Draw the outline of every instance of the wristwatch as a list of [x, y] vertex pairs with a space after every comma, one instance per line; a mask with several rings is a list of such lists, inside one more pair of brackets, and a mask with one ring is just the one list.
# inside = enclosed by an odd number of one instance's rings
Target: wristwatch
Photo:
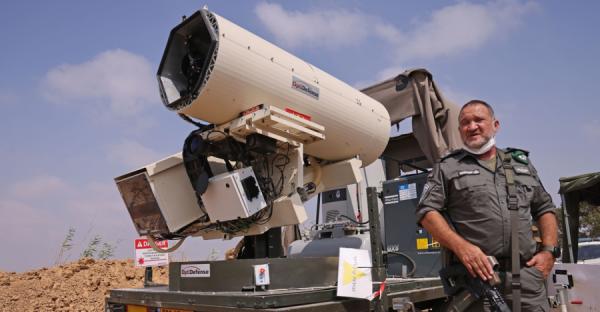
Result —
[[540, 250], [541, 251], [549, 251], [555, 259], [559, 258], [561, 255], [561, 251], [560, 247], [547, 245], [543, 245]]

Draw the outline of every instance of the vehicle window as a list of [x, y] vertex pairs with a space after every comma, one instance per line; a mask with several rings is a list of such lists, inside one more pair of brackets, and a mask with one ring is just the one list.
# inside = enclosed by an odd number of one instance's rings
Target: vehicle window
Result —
[[578, 259], [581, 260], [587, 260], [596, 258], [600, 258], [600, 245], [591, 245], [589, 246], [580, 246], [579, 248], [578, 255], [579, 255]]

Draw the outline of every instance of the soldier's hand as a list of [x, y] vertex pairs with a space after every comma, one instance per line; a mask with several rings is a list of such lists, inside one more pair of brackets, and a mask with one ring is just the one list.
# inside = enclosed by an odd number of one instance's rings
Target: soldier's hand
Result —
[[552, 269], [554, 264], [555, 259], [549, 251], [541, 251], [534, 255], [526, 264], [529, 267], [533, 266], [537, 269], [543, 273], [544, 278], [546, 278]]
[[455, 254], [467, 269], [472, 276], [473, 277], [479, 277], [483, 280], [486, 281], [493, 278], [494, 271], [490, 263], [487, 258], [486, 254], [482, 252], [480, 248], [468, 242], [464, 242], [463, 244], [454, 250]]

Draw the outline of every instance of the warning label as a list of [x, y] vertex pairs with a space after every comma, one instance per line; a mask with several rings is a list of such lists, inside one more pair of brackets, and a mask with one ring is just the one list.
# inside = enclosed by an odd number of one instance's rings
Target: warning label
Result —
[[[150, 245], [147, 239], [136, 239], [134, 244], [136, 257], [135, 266], [138, 267], [161, 266], [168, 265], [169, 262], [168, 257], [168, 253], [160, 253], [154, 250]], [[158, 247], [164, 249], [168, 248], [168, 241], [164, 240], [165, 241], [157, 241], [156, 244]]]
[[394, 195], [388, 195], [384, 197], [384, 204], [388, 205], [391, 204], [397, 204], [399, 201], [399, 196], [396, 194], [392, 194]]
[[413, 183], [409, 184], [400, 184], [398, 194], [399, 192], [399, 200], [401, 201], [413, 199], [417, 198], [417, 194], [416, 183]]

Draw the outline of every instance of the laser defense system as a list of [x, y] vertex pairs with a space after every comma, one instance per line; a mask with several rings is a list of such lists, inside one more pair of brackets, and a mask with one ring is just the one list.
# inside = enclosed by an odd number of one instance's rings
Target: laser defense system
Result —
[[116, 181], [139, 234], [148, 236], [156, 240], [200, 236], [206, 239], [262, 234], [270, 228], [301, 223], [307, 218], [303, 203], [320, 192], [360, 182], [362, 178], [359, 169], [378, 159], [388, 143], [390, 128], [390, 115], [382, 104], [343, 82], [208, 10], [200, 10], [172, 30], [158, 71], [160, 93], [165, 107], [199, 127], [187, 137], [182, 152], [117, 178]]
[[[183, 142], [182, 151], [115, 178], [116, 183], [136, 229], [159, 252], [172, 252], [189, 236], [216, 239], [242, 238], [228, 260], [177, 262], [169, 263], [169, 285], [136, 289], [113, 289], [106, 301], [106, 311], [364, 311], [369, 309], [406, 311], [411, 307], [430, 307], [444, 297], [441, 281], [436, 277], [439, 266], [439, 244], [423, 229], [416, 225], [413, 212], [423, 188], [428, 170], [437, 159], [460, 144], [456, 122], [458, 109], [441, 95], [429, 72], [423, 69], [410, 70], [360, 91], [212, 12], [204, 8], [184, 20], [171, 31], [157, 74], [161, 98], [165, 107], [195, 127]], [[339, 247], [367, 249], [372, 259], [373, 301], [336, 297]], [[317, 219], [309, 238], [300, 236], [297, 225], [307, 220], [305, 202], [317, 196]], [[394, 125], [412, 119], [412, 133], [389, 137]], [[155, 242], [164, 240], [178, 241], [172, 248], [163, 251]]]

